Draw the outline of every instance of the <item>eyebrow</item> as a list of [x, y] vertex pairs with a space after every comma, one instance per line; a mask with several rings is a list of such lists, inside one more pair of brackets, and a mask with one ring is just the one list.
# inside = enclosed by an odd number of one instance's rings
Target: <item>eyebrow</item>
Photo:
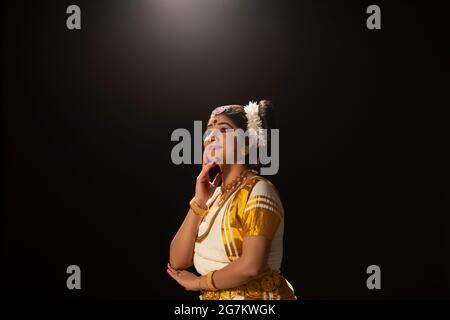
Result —
[[216, 124], [219, 125], [227, 125], [231, 127], [232, 129], [233, 127], [230, 123], [226, 122], [220, 122]]
[[[230, 123], [222, 121], [222, 122], [215, 123], [218, 125], [227, 125], [232, 128], [234, 127], [230, 124]], [[210, 123], [208, 123], [207, 127], [211, 127], [213, 125]]]

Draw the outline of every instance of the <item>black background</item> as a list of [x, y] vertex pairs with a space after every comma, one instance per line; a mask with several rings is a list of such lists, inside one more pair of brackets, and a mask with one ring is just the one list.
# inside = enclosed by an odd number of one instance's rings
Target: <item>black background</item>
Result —
[[[279, 1], [202, 1], [198, 0], [78, 1], [22, 1], [2, 4], [2, 82], [4, 202], [2, 264], [2, 290], [10, 297], [46, 298], [195, 299], [198, 293], [188, 293], [165, 274], [169, 245], [189, 206], [199, 165], [173, 165], [170, 159], [172, 130], [180, 127], [193, 131], [193, 120], [206, 120], [215, 106], [265, 98], [273, 100], [279, 117], [281, 140], [280, 172], [271, 179], [280, 191], [286, 213], [284, 256], [282, 271], [302, 299], [344, 299], [449, 298], [450, 292], [448, 181], [448, 120], [444, 112], [448, 105], [448, 57], [444, 50], [446, 42], [445, 17], [439, 3], [397, 1], [393, 4], [377, 3], [381, 8], [382, 30], [366, 29], [366, 8], [373, 2], [341, 1], [303, 1], [294, 5]], [[81, 6], [82, 30], [71, 31], [66, 28], [66, 9], [71, 3]], [[66, 289], [66, 268], [73, 263], [82, 269], [82, 290]], [[381, 266], [381, 290], [366, 289], [366, 267], [372, 264]]]

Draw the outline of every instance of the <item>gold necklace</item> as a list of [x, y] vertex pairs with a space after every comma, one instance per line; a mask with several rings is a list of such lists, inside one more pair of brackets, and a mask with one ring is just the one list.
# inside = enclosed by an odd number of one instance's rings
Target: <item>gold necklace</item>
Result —
[[225, 202], [228, 197], [229, 194], [233, 193], [233, 192], [236, 188], [242, 184], [242, 182], [246, 180], [247, 176], [251, 173], [257, 174], [257, 171], [256, 171], [252, 169], [248, 169], [242, 172], [241, 172], [239, 176], [225, 186], [221, 186], [220, 193], [218, 201], [218, 206], [220, 206]]
[[[230, 188], [231, 192], [229, 191], [225, 194], [220, 194], [219, 197], [220, 197], [217, 205], [218, 207], [213, 217], [212, 217], [207, 229], [202, 235], [198, 236], [197, 237], [196, 242], [200, 243], [201, 242], [207, 237], [213, 225], [218, 214], [221, 210], [224, 204], [229, 198], [233, 193], [237, 187], [239, 187], [242, 183], [247, 181], [247, 177], [249, 173], [253, 173], [257, 174], [257, 171], [250, 169], [249, 169], [239, 174], [241, 175], [226, 186], [233, 184], [234, 188]], [[239, 178], [240, 183], [238, 184], [235, 183], [235, 180], [238, 180]]]

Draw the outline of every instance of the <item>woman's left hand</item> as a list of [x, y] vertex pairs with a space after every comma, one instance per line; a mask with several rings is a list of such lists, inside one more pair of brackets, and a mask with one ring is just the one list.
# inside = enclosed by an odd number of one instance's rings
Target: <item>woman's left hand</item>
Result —
[[201, 290], [200, 285], [200, 277], [188, 271], [184, 270], [177, 270], [173, 268], [172, 268], [170, 264], [167, 265], [167, 270], [168, 274], [187, 290], [192, 291], [197, 291]]

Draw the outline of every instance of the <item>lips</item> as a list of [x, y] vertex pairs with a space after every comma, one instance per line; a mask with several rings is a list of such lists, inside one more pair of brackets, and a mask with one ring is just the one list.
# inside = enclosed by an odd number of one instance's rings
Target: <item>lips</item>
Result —
[[205, 163], [208, 163], [214, 160], [216, 160], [218, 163], [220, 158], [222, 158], [222, 154], [221, 151], [223, 150], [222, 146], [215, 144], [209, 144], [205, 149], [203, 154], [203, 158]]

